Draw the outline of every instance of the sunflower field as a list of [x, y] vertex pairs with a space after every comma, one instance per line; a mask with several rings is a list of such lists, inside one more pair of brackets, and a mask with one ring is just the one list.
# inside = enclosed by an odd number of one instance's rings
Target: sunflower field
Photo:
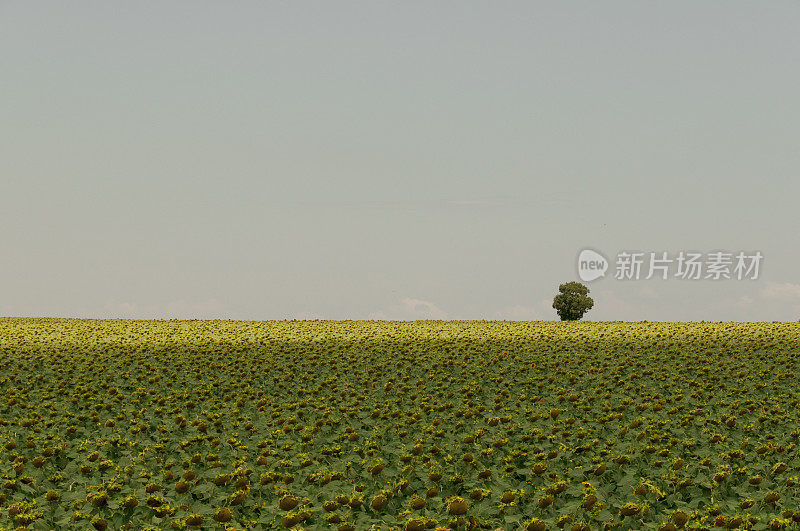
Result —
[[407, 322], [347, 321], [171, 321], [0, 319], [0, 529], [311, 529], [354, 530], [499, 529], [554, 530], [799, 529], [800, 522], [800, 325], [795, 323], [686, 323], [431, 321]]

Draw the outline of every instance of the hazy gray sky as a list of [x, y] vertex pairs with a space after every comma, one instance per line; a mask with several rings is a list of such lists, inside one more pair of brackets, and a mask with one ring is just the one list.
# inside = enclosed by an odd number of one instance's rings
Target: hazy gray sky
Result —
[[758, 281], [599, 280], [590, 284], [596, 303], [590, 319], [709, 320], [800, 320], [800, 3], [795, 1], [559, 2], [40, 2], [0, 1], [0, 315], [116, 317], [341, 318], [556, 318], [549, 304], [560, 282], [577, 279], [576, 256], [583, 247], [596, 248], [611, 258], [619, 251], [760, 250], [765, 257]]

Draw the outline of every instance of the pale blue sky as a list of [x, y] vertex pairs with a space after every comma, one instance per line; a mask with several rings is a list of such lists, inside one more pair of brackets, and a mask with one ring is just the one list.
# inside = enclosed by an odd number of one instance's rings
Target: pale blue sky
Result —
[[589, 319], [710, 320], [800, 320], [800, 214], [800, 4], [794, 1], [578, 2], [37, 2], [0, 1], [0, 315], [116, 317], [343, 318], [556, 318], [549, 305], [559, 282], [577, 279], [575, 259], [584, 246], [604, 251], [760, 250], [765, 257], [759, 281], [617, 281], [610, 277], [589, 284], [597, 304]]

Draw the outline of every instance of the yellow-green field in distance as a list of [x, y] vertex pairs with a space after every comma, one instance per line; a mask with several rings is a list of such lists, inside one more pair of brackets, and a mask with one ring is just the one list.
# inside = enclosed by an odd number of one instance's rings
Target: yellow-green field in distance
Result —
[[800, 525], [800, 381], [800, 325], [793, 323], [516, 322], [470, 321], [369, 322], [365, 321], [263, 322], [0, 319], [0, 527], [40, 529], [530, 529], [795, 529]]

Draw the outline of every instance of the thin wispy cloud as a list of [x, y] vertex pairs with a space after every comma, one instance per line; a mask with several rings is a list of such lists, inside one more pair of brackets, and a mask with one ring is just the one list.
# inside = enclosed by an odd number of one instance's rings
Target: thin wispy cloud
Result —
[[768, 282], [764, 288], [760, 292], [761, 297], [768, 299], [785, 300], [793, 301], [794, 300], [800, 301], [800, 285], [788, 282], [780, 283], [772, 282]]
[[404, 297], [396, 303], [385, 309], [377, 310], [369, 314], [368, 318], [374, 320], [443, 320], [448, 319], [448, 314], [433, 302], [421, 299], [409, 297]]
[[193, 301], [179, 300], [171, 301], [163, 305], [143, 304], [138, 302], [124, 301], [118, 302], [110, 301], [105, 304], [103, 318], [146, 319], [230, 319], [234, 316], [228, 311], [223, 303], [217, 299], [211, 298], [206, 300]]

